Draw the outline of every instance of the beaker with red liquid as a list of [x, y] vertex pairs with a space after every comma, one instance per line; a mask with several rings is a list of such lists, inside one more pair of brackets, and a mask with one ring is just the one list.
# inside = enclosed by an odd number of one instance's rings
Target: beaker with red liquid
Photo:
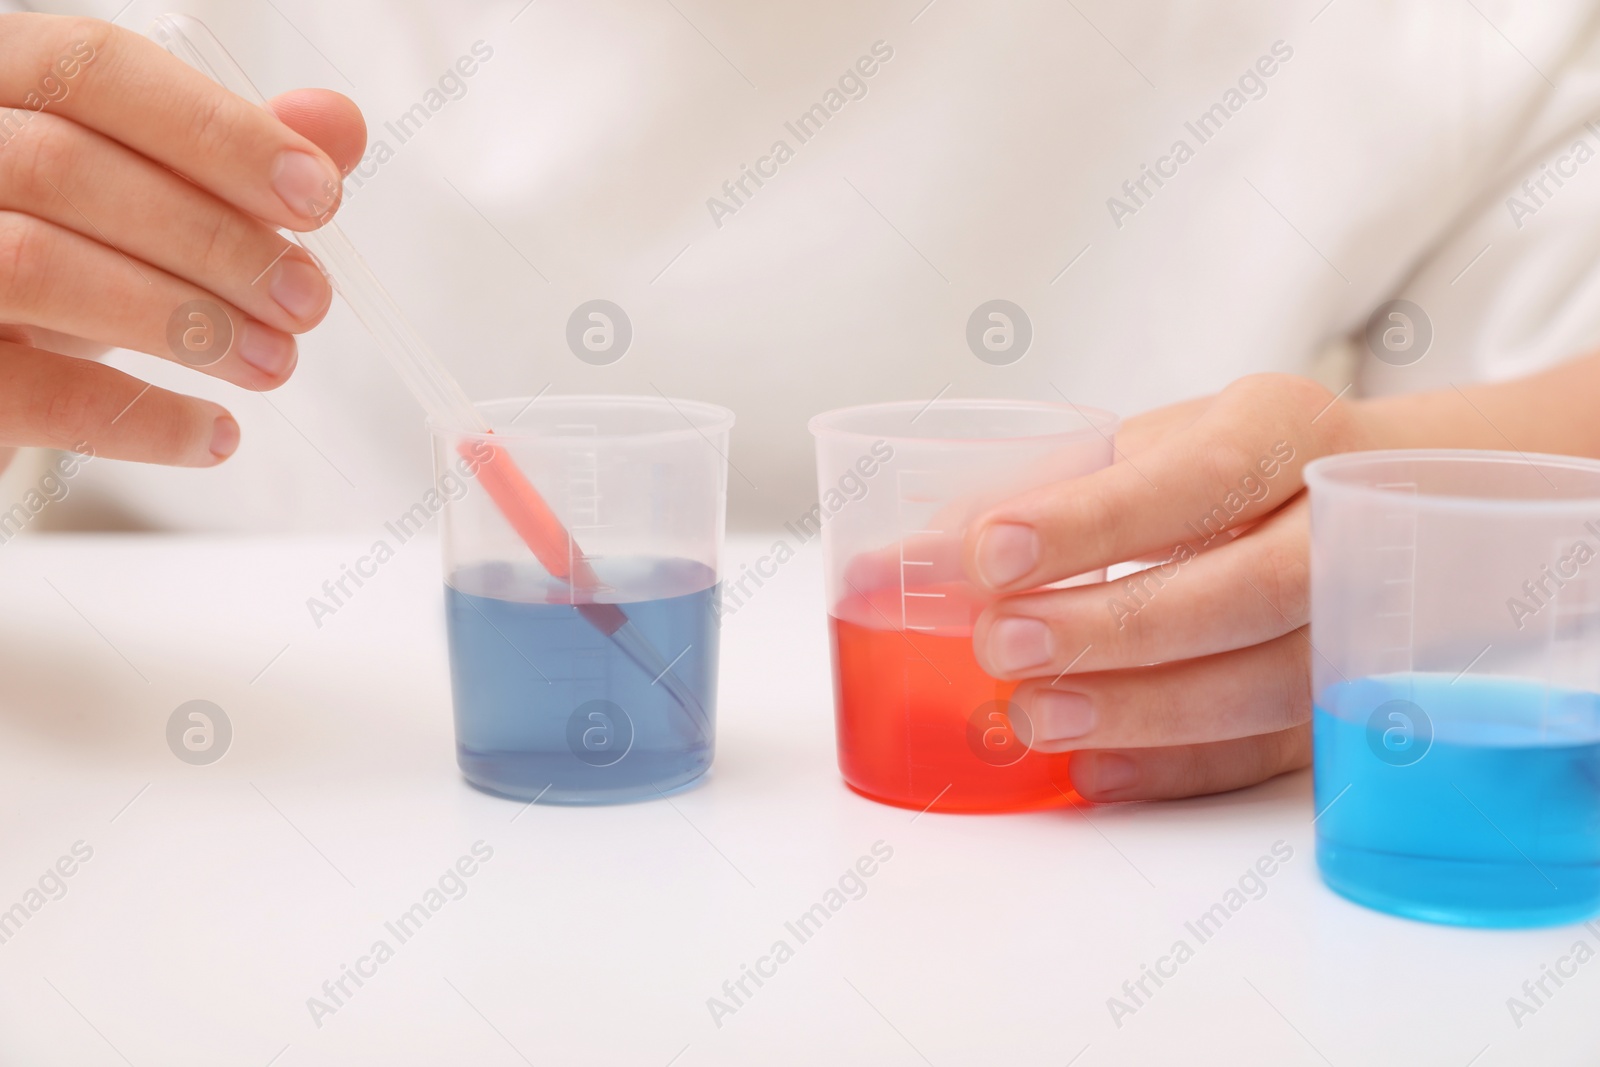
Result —
[[[972, 643], [973, 627], [990, 597], [967, 581], [960, 560], [967, 522], [999, 502], [1035, 487], [1086, 475], [1111, 464], [1118, 418], [1107, 412], [1064, 404], [1008, 400], [940, 400], [879, 404], [827, 412], [809, 423], [817, 441], [819, 501], [833, 665], [838, 756], [841, 773], [851, 789], [886, 804], [945, 812], [1009, 812], [1056, 806], [1071, 800], [1066, 755], [1031, 750], [1027, 717], [1010, 699], [1017, 683], [990, 678], [977, 663]], [[1075, 581], [1101, 580], [1101, 571]]]

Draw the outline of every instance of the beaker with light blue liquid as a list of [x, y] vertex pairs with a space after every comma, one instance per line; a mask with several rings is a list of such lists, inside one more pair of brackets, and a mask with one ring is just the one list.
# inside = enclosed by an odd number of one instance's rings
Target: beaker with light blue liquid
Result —
[[1493, 452], [1422, 450], [1344, 454], [1315, 461], [1306, 468], [1312, 515], [1312, 654], [1315, 821], [1319, 869], [1332, 890], [1371, 908], [1422, 920], [1482, 927], [1524, 927], [1576, 922], [1600, 914], [1600, 463], [1576, 458]]
[[[445, 600], [459, 768], [470, 783], [490, 793], [541, 803], [590, 804], [652, 799], [686, 787], [703, 777], [713, 761], [719, 637], [719, 559], [724, 531], [728, 432], [734, 416], [719, 406], [658, 397], [544, 397], [479, 405], [492, 433], [434, 427], [437, 491], [444, 499]], [[552, 529], [560, 541], [553, 552], [547, 543]]]

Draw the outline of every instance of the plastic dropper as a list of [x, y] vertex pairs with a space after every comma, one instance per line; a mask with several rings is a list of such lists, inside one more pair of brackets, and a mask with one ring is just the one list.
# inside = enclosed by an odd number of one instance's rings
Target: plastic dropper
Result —
[[[688, 715], [701, 743], [710, 741], [705, 712], [696, 695], [672, 672], [670, 664], [633, 625], [618, 604], [579, 600], [599, 588], [600, 580], [560, 519], [503, 448], [489, 443], [487, 453], [465, 440], [457, 447], [498, 509], [541, 564], [554, 577], [570, 586], [574, 607], [583, 618], [617, 645], [656, 684], [661, 684]], [[381, 351], [432, 421], [440, 427], [465, 433], [493, 434], [492, 428], [430, 348], [340, 229], [331, 220], [315, 231], [288, 234], [317, 260], [322, 270], [377, 341]], [[266, 109], [267, 101], [207, 26], [190, 15], [168, 14], [156, 18], [149, 35], [169, 52], [236, 95]]]

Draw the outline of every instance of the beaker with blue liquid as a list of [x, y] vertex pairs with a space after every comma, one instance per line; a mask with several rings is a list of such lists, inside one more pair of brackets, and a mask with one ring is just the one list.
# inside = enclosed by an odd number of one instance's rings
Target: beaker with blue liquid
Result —
[[[491, 793], [544, 803], [612, 803], [664, 796], [701, 778], [712, 765], [719, 644], [718, 579], [725, 513], [727, 440], [733, 413], [713, 405], [654, 397], [571, 397], [499, 401], [478, 406], [494, 430], [485, 434], [434, 427], [437, 490], [442, 498], [445, 593], [458, 763], [468, 782]], [[561, 531], [565, 551], [533, 553], [525, 523]], [[517, 486], [533, 485], [516, 504]]]
[[1496, 452], [1421, 450], [1353, 453], [1320, 459], [1306, 468], [1312, 515], [1312, 653], [1315, 820], [1319, 869], [1329, 887], [1360, 904], [1411, 918], [1470, 926], [1519, 927], [1576, 922], [1600, 913], [1600, 463], [1584, 459]]

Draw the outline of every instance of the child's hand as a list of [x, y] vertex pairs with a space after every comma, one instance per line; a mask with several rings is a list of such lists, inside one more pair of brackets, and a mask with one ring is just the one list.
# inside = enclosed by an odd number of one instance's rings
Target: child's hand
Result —
[[[1035, 749], [1078, 750], [1069, 769], [1078, 792], [1092, 800], [1164, 798], [1220, 791], [1247, 785], [1308, 763], [1310, 691], [1308, 512], [1300, 470], [1317, 456], [1368, 447], [1369, 433], [1352, 407], [1308, 380], [1277, 374], [1242, 379], [1215, 396], [1132, 418], [1118, 438], [1119, 459], [1104, 471], [1025, 494], [991, 510], [970, 525], [963, 550], [966, 572], [979, 587], [1005, 594], [982, 614], [973, 634], [978, 662], [996, 678], [1025, 679], [1012, 699], [1027, 713]], [[1163, 564], [1152, 571], [1104, 584], [1049, 591], [1027, 590], [1130, 559]]]
[[97, 20], [17, 14], [0, 16], [0, 324], [0, 375], [0, 446], [32, 445], [91, 450], [97, 455], [186, 466], [213, 466], [238, 447], [239, 425], [218, 405], [154, 387], [76, 354], [112, 345], [180, 361], [250, 390], [268, 390], [285, 382], [297, 361], [294, 334], [308, 330], [326, 314], [332, 291], [308, 255], [273, 229], [313, 230], [338, 208], [342, 171], [358, 162], [366, 134], [359, 113], [348, 99], [327, 91], [294, 92], [273, 102], [273, 115], [233, 96], [142, 37]]

